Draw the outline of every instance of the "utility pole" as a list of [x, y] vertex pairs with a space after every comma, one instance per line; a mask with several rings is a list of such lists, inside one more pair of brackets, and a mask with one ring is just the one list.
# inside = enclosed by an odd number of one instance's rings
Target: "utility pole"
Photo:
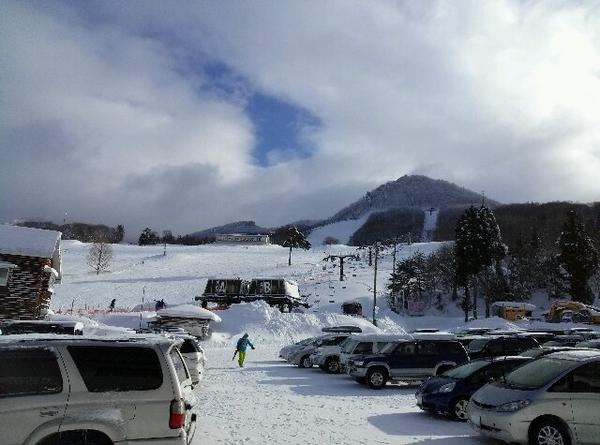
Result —
[[377, 296], [377, 281], [378, 259], [378, 252], [379, 246], [377, 241], [374, 245], [374, 273], [373, 296], [373, 305], [372, 322], [374, 326], [377, 326], [376, 316]]

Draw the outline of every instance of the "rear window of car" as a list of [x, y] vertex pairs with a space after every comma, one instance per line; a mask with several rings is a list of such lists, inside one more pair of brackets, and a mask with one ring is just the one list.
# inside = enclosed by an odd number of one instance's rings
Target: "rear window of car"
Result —
[[180, 383], [184, 381], [189, 378], [189, 374], [185, 365], [182, 358], [174, 346], [169, 354], [174, 365], [178, 379]]
[[60, 393], [64, 387], [61, 372], [55, 354], [51, 351], [46, 349], [25, 349], [21, 350], [0, 350], [0, 397], [25, 396]]
[[97, 346], [69, 346], [68, 350], [74, 361], [88, 390], [92, 392], [114, 392], [150, 390], [159, 388], [162, 384], [163, 376], [159, 359], [154, 349], [146, 347], [119, 347]]
[[191, 353], [198, 352], [198, 349], [193, 340], [189, 339], [185, 339], [180, 348], [180, 352], [183, 353]]

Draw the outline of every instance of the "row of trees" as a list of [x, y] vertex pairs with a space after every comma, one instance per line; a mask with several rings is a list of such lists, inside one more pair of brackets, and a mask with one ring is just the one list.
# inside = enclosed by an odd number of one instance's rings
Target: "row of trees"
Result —
[[545, 291], [549, 297], [559, 297], [567, 294], [577, 301], [592, 303], [594, 299], [594, 291], [600, 294], [599, 255], [593, 239], [586, 233], [584, 225], [575, 211], [569, 211], [559, 236], [553, 243], [544, 243], [535, 228], [526, 236], [521, 236], [510, 250], [504, 243], [493, 213], [487, 206], [467, 208], [457, 221], [454, 244], [449, 244], [428, 256], [419, 253], [398, 262], [390, 280], [389, 289], [394, 294], [405, 292], [411, 295], [426, 296], [451, 294], [454, 301], [460, 297], [466, 320], [472, 310], [474, 318], [478, 316], [476, 303], [481, 295], [485, 302], [487, 317], [492, 301], [505, 300], [522, 301], [528, 299], [537, 290]]

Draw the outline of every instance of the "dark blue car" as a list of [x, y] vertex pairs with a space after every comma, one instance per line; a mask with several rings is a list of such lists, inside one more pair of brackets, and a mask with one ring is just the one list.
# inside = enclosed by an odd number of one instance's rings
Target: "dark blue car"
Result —
[[449, 415], [458, 420], [465, 421], [467, 417], [466, 409], [472, 394], [489, 382], [501, 379], [516, 367], [532, 359], [528, 357], [518, 356], [507, 356], [482, 359], [476, 360], [451, 369], [439, 376], [430, 378], [421, 385], [415, 395], [419, 407], [426, 411], [437, 412]]

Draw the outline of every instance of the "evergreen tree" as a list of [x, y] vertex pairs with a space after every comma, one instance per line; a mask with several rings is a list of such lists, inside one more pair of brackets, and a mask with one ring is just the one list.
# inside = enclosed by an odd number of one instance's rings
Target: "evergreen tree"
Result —
[[570, 292], [572, 299], [578, 301], [589, 304], [593, 303], [594, 298], [588, 282], [598, 269], [599, 265], [599, 256], [592, 240], [585, 232], [584, 225], [580, 222], [578, 217], [574, 210], [568, 212], [567, 220], [564, 224], [560, 235], [558, 241], [559, 252], [558, 257], [559, 263], [567, 273], [570, 287]]
[[[479, 273], [486, 268], [494, 266], [494, 271], [497, 275], [496, 282], [507, 288], [506, 282], [501, 265], [501, 260], [506, 254], [507, 248], [502, 242], [499, 228], [492, 211], [483, 204], [478, 208], [472, 206], [465, 210], [457, 222], [455, 240], [455, 248], [457, 279], [457, 283], [465, 288], [465, 294], [462, 306], [465, 311], [465, 320], [468, 320], [468, 309], [473, 307], [473, 315], [477, 319], [477, 297], [479, 286]], [[474, 284], [474, 301], [470, 302], [469, 284], [472, 280]], [[486, 294], [486, 316], [489, 316], [490, 295]]]
[[115, 240], [116, 243], [119, 243], [123, 241], [124, 237], [125, 230], [123, 225], [119, 224], [116, 229]]
[[291, 266], [292, 248], [302, 248], [306, 250], [310, 249], [311, 244], [299, 230], [295, 227], [289, 227], [287, 231], [287, 237], [283, 244], [284, 247], [289, 247], [289, 256], [288, 265]]
[[157, 233], [151, 230], [150, 228], [146, 227], [142, 232], [139, 238], [138, 243], [140, 246], [145, 245], [152, 245], [156, 244], [160, 242], [160, 239]]

